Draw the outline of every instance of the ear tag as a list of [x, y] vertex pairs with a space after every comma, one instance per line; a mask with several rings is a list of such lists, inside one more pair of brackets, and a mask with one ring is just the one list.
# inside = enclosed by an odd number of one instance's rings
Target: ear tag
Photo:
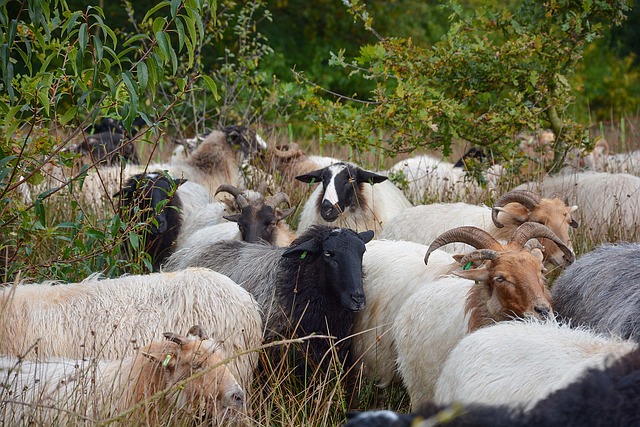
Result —
[[309, 185], [310, 187], [314, 185], [315, 181], [315, 177], [313, 177], [309, 183]]
[[167, 367], [172, 357], [172, 355], [168, 353], [165, 359], [162, 364], [163, 367]]
[[300, 254], [300, 259], [303, 260], [304, 260], [307, 254], [307, 251], [303, 251], [301, 255]]
[[470, 261], [464, 265], [462, 269], [465, 271], [469, 270], [471, 268], [472, 264], [472, 262]]

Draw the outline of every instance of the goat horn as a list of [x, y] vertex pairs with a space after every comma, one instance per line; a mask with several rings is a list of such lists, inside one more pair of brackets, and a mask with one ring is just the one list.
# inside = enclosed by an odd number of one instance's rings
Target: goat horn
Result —
[[514, 244], [523, 249], [529, 239], [536, 238], [546, 238], [553, 241], [562, 251], [566, 256], [566, 261], [571, 264], [574, 260], [575, 256], [572, 250], [551, 230], [543, 224], [531, 222], [526, 222], [518, 227], [514, 232], [511, 237], [509, 244]]
[[288, 206], [290, 206], [290, 202], [289, 198], [287, 194], [283, 192], [279, 192], [266, 201], [265, 204], [266, 205], [274, 209], [281, 203], [286, 202]]
[[494, 250], [488, 249], [479, 249], [481, 250], [474, 251], [466, 255], [460, 259], [459, 263], [462, 267], [469, 262], [479, 261], [484, 260], [495, 260], [498, 256], [498, 252]]
[[273, 147], [273, 151], [276, 156], [283, 159], [287, 159], [291, 158], [296, 157], [302, 154], [302, 152], [297, 144], [293, 142], [289, 144], [284, 144], [279, 146]]
[[526, 190], [514, 190], [505, 194], [496, 201], [492, 210], [492, 219], [497, 228], [501, 228], [504, 226], [498, 220], [498, 211], [496, 208], [504, 206], [509, 203], [519, 203], [531, 211], [539, 205], [540, 201], [540, 197], [534, 193]]
[[455, 242], [460, 242], [468, 244], [478, 249], [485, 249], [502, 250], [503, 247], [495, 238], [485, 231], [476, 227], [470, 226], [462, 226], [447, 231], [443, 233], [433, 241], [429, 247], [424, 259], [426, 265], [428, 262], [428, 258], [433, 251], [444, 245]]

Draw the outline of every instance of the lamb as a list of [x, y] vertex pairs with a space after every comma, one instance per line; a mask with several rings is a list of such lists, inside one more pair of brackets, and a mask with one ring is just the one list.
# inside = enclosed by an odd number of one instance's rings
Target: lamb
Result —
[[584, 325], [604, 334], [610, 333], [640, 342], [640, 275], [636, 267], [640, 261], [640, 245], [633, 243], [620, 243], [613, 245], [603, 245], [583, 255], [557, 278], [552, 289], [552, 296], [557, 314], [570, 320], [573, 325]]
[[573, 253], [549, 228], [537, 223], [525, 223], [516, 230], [507, 244], [500, 243], [484, 231], [475, 227], [460, 227], [444, 233], [431, 244], [425, 256], [425, 264], [435, 250], [445, 244], [460, 241], [478, 248], [475, 252], [457, 257], [460, 268], [453, 271], [454, 276], [446, 276], [427, 284], [408, 298], [398, 311], [391, 330], [391, 337], [395, 342], [398, 370], [414, 406], [420, 401], [431, 397], [443, 363], [455, 344], [468, 333], [494, 323], [514, 318], [531, 317], [542, 319], [552, 316], [551, 300], [543, 274], [542, 254], [537, 243], [527, 243], [530, 239], [542, 237], [553, 241], [564, 251], [568, 261], [573, 262]]
[[[569, 233], [569, 227], [576, 228], [579, 223], [572, 217], [578, 208], [574, 206], [569, 207], [561, 200], [557, 198], [546, 199], [528, 191], [511, 191], [500, 197], [495, 203], [493, 208], [462, 203], [448, 203], [421, 205], [406, 209], [395, 217], [380, 234], [381, 239], [406, 240], [428, 245], [440, 234], [449, 229], [464, 225], [475, 226], [483, 229], [497, 239], [502, 240], [508, 239], [518, 226], [526, 222], [536, 222], [547, 226], [562, 240], [565, 245], [571, 248]], [[547, 240], [541, 240], [546, 261], [557, 266], [565, 266], [564, 252], [553, 243]], [[457, 244], [445, 246], [445, 250], [452, 253], [465, 253], [471, 250], [470, 246]]]
[[314, 224], [330, 225], [334, 224], [340, 227], [346, 227], [357, 231], [372, 230], [377, 233], [398, 214], [411, 205], [401, 191], [384, 176], [364, 170], [353, 164], [341, 162], [300, 176], [295, 177], [300, 181], [308, 183], [323, 183], [311, 195], [305, 204], [300, 217], [298, 232], [301, 233]]
[[[13, 425], [56, 424], [63, 420], [66, 425], [89, 421], [93, 423], [116, 416], [138, 404], [145, 403], [136, 410], [119, 419], [120, 423], [142, 423], [156, 425], [164, 424], [167, 419], [193, 420], [194, 414], [216, 424], [230, 421], [242, 413], [245, 400], [244, 392], [225, 363], [226, 355], [216, 340], [207, 338], [201, 328], [193, 326], [186, 337], [175, 333], [163, 333], [168, 341], [151, 343], [121, 360], [107, 361], [91, 359], [87, 360], [54, 359], [31, 362], [13, 358], [0, 358], [3, 386], [0, 392], [3, 403], [2, 418], [4, 423]], [[166, 394], [155, 395], [166, 390]]]
[[530, 321], [524, 322], [505, 322], [476, 331], [463, 339], [450, 354], [437, 381], [433, 401], [438, 404], [449, 404], [455, 402], [467, 404], [505, 405], [519, 407], [526, 411], [531, 409], [540, 401], [555, 391], [560, 390], [581, 378], [587, 370], [592, 368], [605, 369], [615, 361], [637, 349], [639, 344], [617, 338], [600, 336], [586, 329], [573, 329], [552, 320], [545, 322]]
[[[93, 276], [77, 284], [19, 284], [0, 290], [0, 338], [0, 353], [28, 357], [97, 357], [111, 359], [125, 357], [132, 346], [157, 339], [158, 330], [184, 330], [194, 324], [199, 324], [222, 342], [221, 348], [230, 357], [262, 345], [262, 321], [258, 306], [251, 295], [227, 277], [207, 269], [188, 269], [171, 273], [155, 273], [148, 275], [134, 275], [102, 280]], [[229, 365], [234, 375], [245, 389], [250, 384], [257, 361], [257, 354], [246, 354], [233, 359]], [[35, 346], [37, 351], [28, 351]]]
[[[262, 308], [265, 327], [265, 339], [269, 341], [282, 337], [303, 336], [311, 334], [331, 335], [336, 338], [332, 341], [316, 339], [306, 342], [309, 360], [317, 366], [326, 367], [328, 352], [335, 348], [340, 361], [344, 360], [348, 350], [350, 333], [355, 313], [365, 308], [365, 296], [362, 287], [362, 259], [366, 243], [374, 236], [372, 231], [357, 233], [351, 230], [314, 225], [285, 249], [231, 240], [195, 247], [185, 248], [175, 252], [169, 259], [165, 267], [168, 271], [193, 266], [207, 267], [227, 275], [251, 292]], [[305, 365], [297, 358], [299, 368]]]
[[518, 186], [515, 190], [528, 190], [540, 193], [544, 197], [551, 197], [555, 195], [562, 197], [570, 204], [581, 206], [579, 220], [586, 225], [588, 234], [591, 239], [596, 241], [627, 240], [631, 241], [636, 239], [640, 223], [640, 178], [626, 174], [613, 174], [593, 172], [584, 172], [570, 175], [549, 176], [540, 182], [531, 182]]
[[[638, 382], [638, 375], [640, 371], [640, 349], [636, 349], [619, 358], [605, 369], [592, 368], [583, 373], [579, 379], [565, 387], [552, 393], [540, 401], [529, 411], [508, 406], [464, 405], [457, 404], [447, 408], [428, 402], [423, 402], [416, 413], [411, 415], [401, 414], [390, 411], [371, 411], [352, 415], [345, 427], [407, 427], [427, 424], [430, 420], [435, 425], [441, 425], [451, 427], [508, 427], [517, 426], [526, 427], [555, 426], [574, 427], [631, 426], [639, 424], [638, 401], [640, 397], [640, 386]], [[501, 361], [499, 357], [489, 362]], [[509, 344], [501, 340], [502, 346]], [[534, 352], [541, 350], [535, 347]], [[548, 345], [545, 341], [543, 349]]]

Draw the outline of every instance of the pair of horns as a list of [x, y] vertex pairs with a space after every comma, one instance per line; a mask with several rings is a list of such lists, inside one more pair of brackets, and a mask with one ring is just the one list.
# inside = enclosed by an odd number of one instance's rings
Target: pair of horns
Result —
[[[245, 196], [242, 194], [243, 190], [238, 189], [238, 188], [228, 184], [222, 184], [216, 191], [216, 195], [221, 192], [226, 192], [232, 195], [236, 200], [236, 202], [241, 209], [245, 209], [250, 205]], [[267, 199], [264, 204], [274, 209], [281, 203], [285, 203], [290, 207], [290, 200], [287, 194], [283, 192], [280, 192]], [[259, 185], [257, 190], [260, 194], [264, 194], [267, 188], [266, 182]]]
[[492, 220], [496, 227], [503, 229], [504, 225], [498, 221], [498, 215], [500, 208], [510, 203], [519, 203], [531, 211], [532, 210], [539, 206], [541, 200], [539, 196], [532, 192], [524, 190], [514, 190], [505, 194], [496, 201], [492, 209]]
[[206, 334], [200, 325], [195, 325], [190, 328], [186, 337], [182, 335], [171, 332], [166, 332], [163, 334], [166, 339], [175, 343], [182, 346], [183, 345], [190, 341], [189, 337], [191, 336], [198, 337], [200, 340], [204, 340], [208, 338]]
[[273, 151], [276, 156], [282, 159], [287, 159], [299, 156], [303, 154], [302, 150], [300, 149], [298, 144], [291, 142], [293, 143], [279, 145], [273, 148]]
[[[478, 260], [493, 260], [497, 258], [499, 251], [504, 251], [505, 247], [492, 236], [484, 230], [471, 226], [463, 226], [448, 231], [437, 237], [429, 247], [424, 259], [426, 265], [431, 253], [435, 250], [447, 244], [457, 242], [465, 243], [474, 247], [479, 250], [471, 254], [475, 258], [471, 259], [466, 259], [465, 263], [469, 261]], [[572, 262], [575, 257], [572, 250], [547, 227], [538, 223], [528, 222], [519, 226], [514, 232], [509, 240], [508, 244], [524, 249], [528, 241], [533, 238], [546, 238], [555, 242], [566, 256], [568, 262]]]

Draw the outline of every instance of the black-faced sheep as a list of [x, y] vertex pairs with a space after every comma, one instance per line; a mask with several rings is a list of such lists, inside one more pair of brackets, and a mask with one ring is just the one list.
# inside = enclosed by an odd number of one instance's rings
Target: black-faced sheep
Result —
[[[518, 227], [526, 222], [535, 222], [545, 225], [553, 231], [567, 246], [571, 247], [569, 227], [577, 228], [578, 224], [573, 216], [578, 206], [568, 206], [561, 200], [557, 198], [546, 199], [528, 191], [511, 191], [497, 199], [493, 208], [462, 203], [443, 203], [417, 206], [407, 209], [395, 217], [381, 233], [380, 239], [405, 240], [428, 245], [440, 234], [450, 229], [461, 226], [475, 226], [484, 230], [498, 240], [507, 240]], [[551, 241], [542, 238], [541, 242], [544, 247], [545, 260], [556, 266], [564, 266], [566, 262], [563, 251]], [[473, 249], [469, 246], [460, 244], [446, 245], [445, 250], [451, 253], [466, 253]]]
[[[365, 296], [362, 287], [362, 257], [365, 250], [365, 244], [374, 236], [372, 231], [357, 233], [351, 230], [318, 226], [309, 229], [286, 249], [237, 241], [225, 241], [200, 247], [189, 247], [175, 252], [164, 267], [169, 270], [195, 266], [206, 267], [228, 275], [252, 293], [262, 308], [266, 327], [265, 338], [269, 341], [283, 337], [302, 336], [310, 334], [334, 335], [337, 355], [342, 362], [348, 350], [348, 340], [355, 313], [365, 308]], [[327, 340], [314, 339], [307, 342], [310, 361], [318, 366], [327, 364], [333, 344]]]
[[640, 273], [637, 268], [640, 263], [640, 245], [632, 243], [620, 243], [615, 245], [603, 245], [583, 255], [557, 278], [552, 289], [552, 296], [556, 312], [561, 316], [571, 320], [572, 325], [585, 325], [601, 333], [610, 333], [640, 342]]
[[473, 227], [460, 227], [444, 233], [432, 243], [426, 253], [424, 261], [428, 262], [432, 253], [442, 245], [456, 241], [467, 243], [479, 249], [469, 254], [456, 256], [460, 266], [452, 273], [456, 276], [446, 276], [424, 285], [405, 302], [398, 311], [390, 332], [397, 352], [398, 370], [410, 396], [413, 405], [431, 396], [442, 366], [454, 345], [470, 332], [494, 323], [515, 318], [533, 317], [543, 319], [553, 315], [551, 300], [543, 274], [542, 254], [538, 245], [529, 246], [528, 240], [542, 237], [552, 240], [564, 251], [569, 262], [573, 260], [573, 253], [550, 229], [538, 223], [525, 223], [516, 230], [507, 244], [500, 243], [483, 230]]
[[7, 425], [52, 425], [64, 420], [67, 425], [90, 420], [94, 423], [100, 420], [119, 415], [159, 393], [165, 391], [159, 398], [150, 400], [118, 422], [153, 425], [163, 425], [167, 419], [193, 419], [194, 414], [216, 424], [231, 420], [237, 412], [243, 412], [246, 395], [224, 362], [227, 356], [216, 340], [207, 338], [199, 327], [193, 326], [187, 336], [165, 332], [166, 341], [155, 342], [145, 346], [123, 359], [111, 361], [96, 360], [46, 359], [32, 362], [14, 358], [0, 358], [0, 397], [3, 401], [2, 418]]
[[[161, 330], [184, 330], [197, 323], [222, 342], [222, 348], [229, 357], [260, 346], [262, 342], [262, 322], [259, 308], [250, 294], [227, 277], [210, 270], [202, 268], [168, 273], [155, 273], [148, 275], [134, 275], [102, 280], [92, 277], [79, 284], [20, 284], [0, 290], [0, 336], [0, 353], [29, 358], [69, 357], [76, 358], [93, 357], [109, 359], [120, 358], [130, 354], [131, 347], [158, 339]], [[245, 389], [250, 384], [257, 361], [257, 354], [246, 354], [233, 359], [229, 365], [234, 375]]]
[[301, 233], [313, 224], [330, 225], [349, 228], [357, 231], [372, 230], [378, 233], [398, 214], [411, 205], [401, 191], [384, 176], [362, 169], [354, 164], [346, 163], [337, 163], [330, 166], [296, 177], [300, 181], [311, 184], [316, 183], [321, 183], [311, 195], [305, 204], [299, 220], [298, 232]]
[[141, 118], [137, 118], [133, 121], [130, 133], [126, 131], [122, 121], [111, 118], [104, 118], [98, 123], [90, 126], [85, 129], [85, 135], [83, 140], [73, 148], [74, 151], [80, 153], [88, 159], [88, 163], [93, 164], [109, 165], [111, 166], [119, 164], [121, 159], [125, 159], [129, 164], [136, 165], [140, 163], [136, 148], [133, 144], [132, 138], [136, 136], [142, 126], [146, 126], [146, 122]]

